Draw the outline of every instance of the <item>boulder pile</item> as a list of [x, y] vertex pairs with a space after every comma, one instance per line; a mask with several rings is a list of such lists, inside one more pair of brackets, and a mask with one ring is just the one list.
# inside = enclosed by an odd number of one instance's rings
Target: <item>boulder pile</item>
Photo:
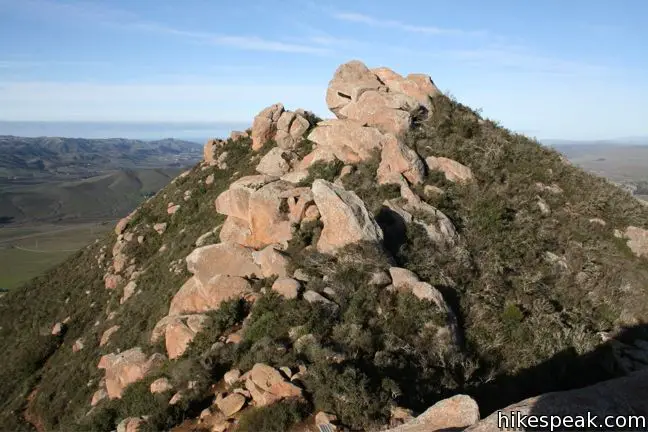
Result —
[[[253, 289], [254, 280], [275, 277], [271, 289], [286, 298], [324, 304], [331, 313], [337, 313], [336, 292], [332, 286], [316, 290], [302, 288], [309, 275], [293, 271], [287, 249], [299, 231], [315, 224], [321, 228], [315, 248], [319, 253], [335, 255], [343, 248], [354, 243], [374, 244], [378, 249], [406, 223], [418, 223], [438, 246], [446, 248], [456, 247], [458, 235], [450, 219], [418, 195], [430, 170], [440, 170], [451, 181], [466, 183], [474, 179], [470, 169], [458, 162], [442, 158], [424, 159], [404, 142], [404, 135], [416, 121], [425, 119], [433, 109], [433, 98], [440, 93], [428, 76], [415, 74], [404, 77], [386, 68], [369, 69], [359, 61], [351, 61], [338, 68], [329, 84], [325, 102], [337, 118], [322, 120], [304, 110], [287, 111], [280, 102], [267, 107], [256, 116], [248, 132], [233, 132], [231, 140], [249, 140], [257, 174], [236, 176], [228, 188], [218, 195], [214, 203], [215, 211], [226, 218], [220, 229], [206, 234], [219, 243], [204, 245], [206, 236], [201, 236], [183, 263], [176, 260], [176, 274], [182, 274], [184, 265], [191, 275], [172, 297], [167, 314], [158, 321], [150, 336], [151, 343], [164, 342], [170, 360], [182, 357], [193, 339], [209, 325], [210, 311], [216, 311], [223, 302], [232, 299], [244, 299], [253, 303], [257, 296]], [[249, 372], [230, 371], [225, 377], [229, 390], [217, 394], [214, 409], [201, 415], [202, 421], [226, 428], [230, 418], [247, 405], [265, 406], [287, 398], [302, 398], [302, 389], [295, 380], [306, 371], [279, 370], [264, 364], [256, 364]], [[145, 242], [149, 236], [164, 236], [169, 222], [161, 220], [151, 224], [146, 232], [132, 224], [134, 213], [121, 221], [116, 228], [117, 239], [105, 278], [106, 289], [123, 288], [122, 304], [136, 293], [138, 270], [134, 259], [127, 256], [130, 241]], [[447, 324], [438, 326], [438, 334], [448, 334], [448, 345], [459, 341], [454, 313], [436, 288], [407, 269], [393, 267], [372, 277], [372, 285], [385, 290], [410, 292], [445, 315]], [[118, 398], [126, 385], [143, 378], [160, 364], [160, 357], [147, 358], [138, 347], [101, 357], [99, 367], [106, 370], [105, 381], [95, 395], [94, 404], [103, 397]], [[378, 223], [374, 214], [354, 191], [345, 189], [342, 179], [356, 169], [355, 165], [376, 158], [379, 163], [375, 174], [376, 184], [396, 184], [402, 197], [383, 202], [383, 212], [391, 214], [392, 223]], [[205, 144], [203, 169], [225, 169], [227, 162], [226, 140], [212, 139]], [[309, 169], [316, 163], [335, 163], [345, 167], [334, 181], [309, 177]], [[473, 412], [465, 407], [464, 419], [445, 422], [450, 426], [467, 426], [475, 421]], [[245, 321], [242, 328], [222, 336], [220, 344], [241, 342]], [[173, 389], [169, 382], [157, 380], [151, 386], [151, 392], [162, 393]], [[294, 345], [306, 349], [313, 336], [300, 334]], [[183, 206], [168, 202], [167, 216], [170, 221]], [[333, 425], [335, 415], [318, 413], [319, 423]], [[101, 343], [108, 343], [116, 328], [104, 333]], [[182, 400], [182, 392], [177, 392], [170, 403]], [[184, 202], [193, 199], [190, 191], [185, 191]], [[333, 352], [331, 361], [339, 361]], [[160, 254], [167, 250], [164, 242]]]
[[[327, 91], [326, 102], [337, 118], [319, 121], [313, 114], [300, 109], [288, 112], [280, 102], [265, 108], [255, 117], [249, 133], [252, 150], [259, 151], [271, 141], [277, 146], [266, 150], [256, 165], [257, 175], [243, 176], [232, 182], [215, 200], [215, 211], [227, 217], [218, 234], [220, 243], [196, 248], [186, 259], [187, 269], [192, 275], [171, 300], [168, 315], [158, 322], [151, 336], [152, 343], [164, 338], [168, 356], [172, 359], [182, 355], [191, 341], [205, 326], [208, 320], [206, 312], [217, 309], [224, 300], [252, 296], [250, 278], [280, 277], [273, 289], [290, 299], [300, 296], [301, 284], [288, 274], [289, 260], [284, 253], [295, 234], [306, 223], [320, 221], [322, 228], [316, 247], [320, 253], [333, 254], [350, 243], [367, 242], [382, 246], [386, 234], [361, 199], [352, 190], [345, 190], [342, 183], [316, 179], [308, 187], [300, 184], [308, 175], [308, 169], [316, 162], [331, 162], [338, 160], [347, 165], [343, 174], [353, 171], [353, 165], [377, 157], [381, 160], [375, 177], [379, 184], [399, 184], [403, 199], [387, 201], [384, 205], [402, 225], [410, 221], [422, 225], [432, 240], [442, 246], [453, 246], [458, 236], [451, 221], [440, 211], [422, 200], [409, 186], [422, 183], [429, 168], [443, 171], [453, 181], [466, 181], [472, 177], [469, 168], [457, 162], [443, 159], [444, 163], [430, 162], [431, 167], [411, 148], [404, 144], [403, 136], [415, 121], [425, 118], [433, 108], [432, 99], [440, 93], [429, 77], [415, 74], [403, 77], [386, 68], [370, 69], [358, 61], [350, 61], [337, 69]], [[440, 295], [431, 287], [423, 289], [425, 281], [413, 285], [415, 293], [432, 302], [445, 313], [452, 314]], [[205, 146], [205, 164], [219, 163], [224, 140], [209, 140]], [[300, 158], [298, 149], [307, 139], [312, 145], [311, 151]], [[330, 301], [316, 292], [309, 292], [304, 298], [315, 295]], [[236, 138], [247, 137], [247, 133], [236, 132]], [[387, 229], [399, 229], [395, 224]]]

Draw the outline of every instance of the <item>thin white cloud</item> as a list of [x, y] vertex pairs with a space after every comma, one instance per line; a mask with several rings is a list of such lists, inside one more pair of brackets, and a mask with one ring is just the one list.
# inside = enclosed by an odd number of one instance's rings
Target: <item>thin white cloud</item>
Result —
[[177, 36], [188, 41], [235, 48], [250, 51], [282, 52], [287, 53], [321, 55], [327, 54], [332, 51], [315, 43], [310, 45], [286, 42], [253, 35], [243, 35], [221, 34], [193, 31], [176, 28], [160, 23], [146, 21], [134, 13], [115, 8], [104, 3], [97, 3], [73, 1], [65, 3], [56, 2], [51, 0], [22, 0], [17, 4], [10, 3], [5, 0], [0, 0], [0, 6], [15, 7], [32, 14], [36, 14], [47, 20], [60, 17], [73, 22], [85, 22], [92, 21], [98, 24], [126, 29], [144, 31]]
[[477, 31], [456, 29], [444, 28], [433, 26], [426, 26], [414, 25], [395, 20], [381, 19], [364, 14], [348, 12], [336, 12], [331, 15], [337, 20], [364, 24], [374, 27], [391, 28], [407, 32], [431, 35], [444, 35], [467, 36], [483, 36], [487, 34], [485, 31], [475, 30]]
[[316, 46], [271, 40], [255, 36], [222, 35], [205, 32], [188, 31], [167, 26], [156, 23], [140, 22], [134, 22], [132, 23], [122, 23], [121, 25], [134, 29], [165, 34], [183, 37], [198, 42], [216, 45], [228, 46], [245, 50], [314, 54], [325, 54], [330, 52], [329, 49]]

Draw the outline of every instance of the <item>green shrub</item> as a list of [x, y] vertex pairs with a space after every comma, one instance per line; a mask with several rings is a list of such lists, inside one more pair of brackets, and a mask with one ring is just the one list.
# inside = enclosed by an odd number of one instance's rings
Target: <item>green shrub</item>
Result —
[[306, 417], [309, 410], [308, 406], [303, 402], [295, 400], [285, 400], [268, 406], [256, 408], [247, 411], [240, 417], [238, 426], [236, 430], [242, 432], [256, 432], [260, 431], [269, 432], [284, 432], [291, 429], [289, 428]]
[[334, 162], [318, 161], [314, 162], [308, 169], [308, 176], [303, 180], [299, 182], [298, 186], [302, 187], [305, 186], [311, 186], [315, 179], [321, 179], [332, 182], [336, 179], [344, 165], [341, 161], [336, 159]]

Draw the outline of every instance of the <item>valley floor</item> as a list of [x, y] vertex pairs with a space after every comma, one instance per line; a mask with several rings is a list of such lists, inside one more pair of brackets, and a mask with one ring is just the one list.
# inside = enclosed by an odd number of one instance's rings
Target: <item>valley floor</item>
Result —
[[96, 221], [71, 224], [51, 224], [27, 225], [0, 227], [0, 290], [15, 288], [34, 277], [43, 274], [45, 270], [60, 263], [67, 257], [86, 245], [99, 238], [109, 231], [116, 221]]

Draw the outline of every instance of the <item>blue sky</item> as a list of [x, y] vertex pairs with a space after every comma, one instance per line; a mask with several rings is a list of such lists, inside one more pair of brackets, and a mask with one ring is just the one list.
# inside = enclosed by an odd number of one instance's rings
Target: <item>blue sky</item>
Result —
[[326, 86], [338, 64], [358, 58], [371, 67], [387, 66], [401, 73], [423, 72], [431, 75], [436, 84], [473, 108], [482, 108], [484, 116], [501, 121], [506, 127], [538, 138], [597, 139], [648, 135], [648, 0], [556, 0], [354, 1], [322, 1], [111, 0], [99, 1], [37, 0], [0, 0], [0, 120], [17, 121], [249, 122], [261, 108], [281, 100], [290, 109], [302, 107], [330, 117], [323, 100]]

